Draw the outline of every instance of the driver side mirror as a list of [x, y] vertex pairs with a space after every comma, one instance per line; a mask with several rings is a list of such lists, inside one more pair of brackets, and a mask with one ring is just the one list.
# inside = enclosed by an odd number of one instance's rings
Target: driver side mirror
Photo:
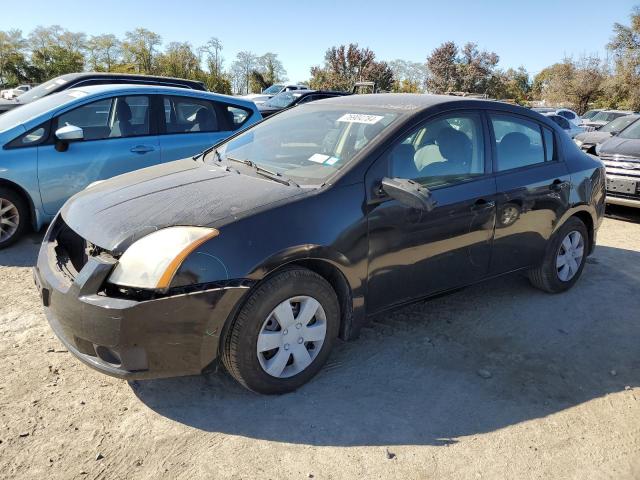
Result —
[[416, 182], [406, 179], [384, 177], [382, 180], [380, 189], [390, 197], [409, 207], [427, 211], [428, 212], [434, 209], [437, 203], [432, 197], [430, 190]]
[[621, 132], [619, 131], [613, 131], [609, 132], [611, 136], [616, 136]]
[[55, 145], [56, 151], [63, 152], [67, 150], [69, 142], [73, 141], [84, 140], [84, 133], [82, 128], [72, 125], [67, 125], [62, 127], [55, 131], [56, 142]]

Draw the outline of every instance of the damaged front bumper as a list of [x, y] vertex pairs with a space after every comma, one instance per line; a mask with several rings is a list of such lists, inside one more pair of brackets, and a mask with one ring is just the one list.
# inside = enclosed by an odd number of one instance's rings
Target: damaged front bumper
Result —
[[240, 282], [204, 286], [199, 290], [146, 300], [138, 300], [109, 296], [104, 290], [104, 285], [117, 260], [107, 255], [91, 256], [73, 279], [61, 267], [55, 242], [47, 233], [40, 251], [37, 264], [33, 271], [36, 285], [41, 295], [46, 315], [52, 329], [72, 354], [91, 367], [111, 376], [131, 380], [197, 374], [217, 357], [220, 337], [223, 328], [250, 287]]

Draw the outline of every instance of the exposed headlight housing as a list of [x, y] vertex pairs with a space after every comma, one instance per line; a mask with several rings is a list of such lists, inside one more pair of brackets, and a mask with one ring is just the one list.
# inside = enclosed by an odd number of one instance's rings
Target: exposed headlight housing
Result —
[[146, 289], [165, 289], [169, 287], [175, 274], [188, 255], [206, 241], [219, 235], [219, 231], [213, 228], [181, 226], [165, 228], [152, 233], [142, 238], [131, 245], [120, 258], [108, 281], [119, 286]]

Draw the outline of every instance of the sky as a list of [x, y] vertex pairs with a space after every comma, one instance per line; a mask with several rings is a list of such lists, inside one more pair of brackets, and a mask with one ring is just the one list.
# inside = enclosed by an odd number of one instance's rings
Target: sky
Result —
[[418, 0], [382, 1], [377, 0], [341, 1], [275, 1], [155, 0], [124, 1], [30, 0], [25, 8], [5, 8], [0, 16], [0, 30], [21, 29], [26, 36], [35, 26], [57, 24], [71, 31], [82, 31], [90, 35], [112, 33], [122, 38], [125, 32], [141, 26], [161, 34], [164, 44], [174, 41], [186, 41], [197, 47], [216, 36], [223, 44], [224, 66], [229, 66], [238, 51], [248, 50], [258, 54], [277, 52], [292, 82], [308, 79], [310, 66], [322, 64], [325, 51], [331, 46], [353, 42], [372, 49], [379, 60], [403, 59], [423, 63], [432, 50], [445, 41], [451, 40], [461, 45], [469, 41], [476, 42], [480, 48], [496, 52], [503, 68], [524, 66], [532, 75], [567, 56], [598, 54], [604, 58], [614, 22], [628, 23], [629, 13], [637, 0], [550, 0], [524, 1], [492, 0], [422, 1]]

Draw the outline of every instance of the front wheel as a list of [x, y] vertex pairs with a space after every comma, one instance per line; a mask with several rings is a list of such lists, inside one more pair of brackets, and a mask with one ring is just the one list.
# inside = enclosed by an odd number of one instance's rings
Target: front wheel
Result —
[[252, 292], [229, 329], [223, 344], [222, 361], [229, 373], [244, 386], [255, 392], [269, 394], [279, 394], [293, 391], [311, 379], [322, 367], [328, 357], [337, 336], [339, 325], [339, 304], [335, 291], [325, 279], [310, 270], [299, 268], [290, 268], [277, 273], [260, 285]]
[[25, 230], [28, 219], [28, 209], [26, 204], [20, 195], [16, 194], [13, 190], [2, 187], [0, 187], [0, 249], [4, 248], [12, 244], [19, 239]]
[[549, 293], [557, 293], [568, 290], [576, 283], [581, 274], [585, 264], [588, 250], [588, 233], [586, 227], [582, 221], [576, 217], [572, 217], [550, 238], [542, 265], [529, 271], [529, 279], [533, 286]]

